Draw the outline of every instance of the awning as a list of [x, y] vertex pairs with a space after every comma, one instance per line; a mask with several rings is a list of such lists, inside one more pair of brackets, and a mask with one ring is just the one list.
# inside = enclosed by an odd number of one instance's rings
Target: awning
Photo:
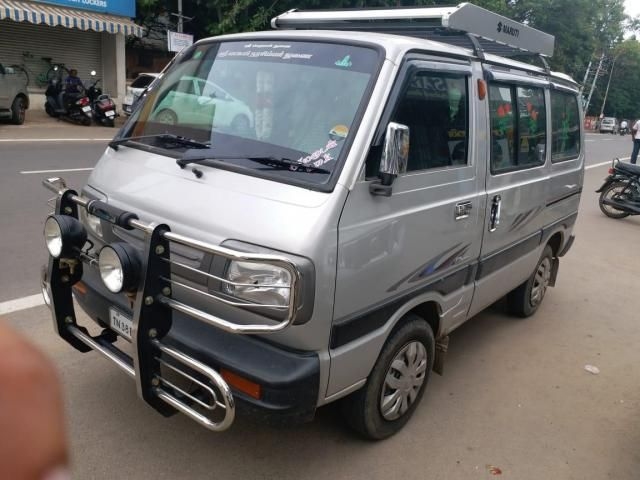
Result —
[[93, 30], [99, 32], [105, 32], [113, 34], [121, 33], [125, 35], [142, 36], [142, 28], [128, 18], [75, 9], [66, 8], [25, 1], [11, 0], [0, 0], [0, 20], [6, 19], [25, 22], [85, 30]]

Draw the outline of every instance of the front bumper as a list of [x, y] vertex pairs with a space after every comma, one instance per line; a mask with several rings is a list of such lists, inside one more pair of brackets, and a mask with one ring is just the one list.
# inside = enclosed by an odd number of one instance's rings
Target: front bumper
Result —
[[[319, 385], [319, 360], [316, 354], [290, 352], [247, 334], [280, 331], [292, 324], [297, 310], [296, 268], [284, 257], [262, 254], [250, 254], [191, 240], [171, 232], [167, 225], [143, 224], [134, 214], [116, 209], [102, 202], [85, 199], [51, 179], [44, 184], [57, 193], [56, 214], [78, 218], [78, 208], [86, 208], [88, 212], [123, 228], [143, 230], [145, 234], [145, 253], [140, 285], [134, 297], [110, 293], [104, 288], [95, 267], [96, 257], [81, 251], [75, 259], [58, 259], [51, 257], [43, 277], [43, 289], [49, 300], [56, 333], [81, 352], [99, 351], [134, 379], [139, 396], [164, 416], [180, 411], [210, 430], [223, 431], [233, 423], [237, 404], [240, 410], [272, 423], [305, 421], [313, 417], [316, 405]], [[244, 261], [272, 262], [291, 269], [292, 279], [288, 316], [278, 323], [252, 324], [238, 324], [184, 304], [172, 297], [171, 246], [174, 242]], [[109, 326], [109, 308], [115, 306], [132, 318], [132, 353], [128, 355], [116, 346], [117, 335]], [[77, 324], [72, 297], [72, 287], [80, 306], [105, 330], [94, 338], [82, 327]], [[259, 385], [259, 394], [254, 398], [230, 387], [224, 376], [223, 370]]]

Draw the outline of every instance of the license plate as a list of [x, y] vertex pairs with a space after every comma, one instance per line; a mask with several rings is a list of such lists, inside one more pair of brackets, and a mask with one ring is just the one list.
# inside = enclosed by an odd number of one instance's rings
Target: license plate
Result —
[[105, 114], [107, 117], [111, 117], [115, 116], [115, 112], [113, 111], [109, 111], [105, 112]]
[[83, 106], [85, 107], [82, 107], [82, 111], [84, 112], [88, 112], [91, 111], [91, 107], [87, 106]]
[[115, 309], [109, 308], [109, 314], [110, 324], [111, 328], [123, 337], [129, 341], [131, 341], [132, 335], [132, 319]]

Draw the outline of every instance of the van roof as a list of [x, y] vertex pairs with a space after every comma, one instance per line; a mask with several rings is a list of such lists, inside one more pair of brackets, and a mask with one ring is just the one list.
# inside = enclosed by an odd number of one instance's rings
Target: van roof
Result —
[[[298, 39], [302, 41], [306, 39], [355, 42], [377, 45], [385, 49], [387, 59], [398, 63], [409, 50], [420, 50], [439, 55], [451, 56], [461, 59], [478, 59], [477, 54], [471, 49], [427, 39], [393, 34], [350, 31], [312, 30], [274, 30], [268, 31], [231, 34], [216, 37], [217, 40], [229, 41], [250, 39], [255, 40], [269, 40], [286, 37]], [[561, 72], [549, 71], [544, 68], [501, 56], [486, 53], [482, 56], [486, 62], [506, 68], [519, 70], [540, 76], [544, 76], [576, 89], [579, 85], [569, 76]], [[211, 41], [211, 39], [202, 39], [197, 43]]]

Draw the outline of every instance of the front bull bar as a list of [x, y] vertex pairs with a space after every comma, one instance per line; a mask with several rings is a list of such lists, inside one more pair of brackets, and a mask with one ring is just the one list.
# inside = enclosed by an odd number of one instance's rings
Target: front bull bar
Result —
[[[178, 311], [207, 324], [229, 332], [245, 334], [278, 332], [293, 324], [298, 305], [298, 288], [300, 273], [295, 265], [285, 257], [268, 254], [252, 254], [206, 243], [171, 232], [168, 225], [141, 222], [135, 214], [118, 209], [101, 201], [85, 199], [66, 187], [65, 181], [57, 177], [43, 180], [43, 186], [57, 194], [55, 213], [78, 218], [78, 206], [110, 223], [129, 230], [136, 229], [144, 232], [144, 252], [139, 285], [133, 306], [132, 333], [133, 353], [131, 357], [113, 345], [118, 336], [111, 329], [104, 329], [100, 335], [91, 336], [86, 329], [77, 324], [71, 287], [81, 279], [84, 265], [96, 268], [96, 257], [83, 252], [75, 259], [49, 257], [47, 269], [43, 274], [43, 288], [49, 298], [55, 332], [80, 352], [96, 350], [112, 361], [135, 380], [138, 396], [164, 416], [169, 416], [179, 411], [211, 431], [223, 431], [230, 427], [235, 417], [235, 402], [229, 386], [215, 369], [161, 341], [171, 328], [173, 310]], [[232, 260], [272, 263], [287, 270], [291, 276], [289, 303], [286, 309], [286, 318], [278, 323], [264, 324], [237, 324], [182, 303], [172, 298], [172, 283], [171, 272], [171, 265], [176, 263], [170, 259], [171, 241]], [[198, 388], [198, 395], [187, 391], [162, 374], [162, 368], [172, 372]], [[207, 292], [196, 291], [211, 300], [238, 307], [275, 307], [230, 301]], [[223, 282], [234, 283], [220, 278]]]

